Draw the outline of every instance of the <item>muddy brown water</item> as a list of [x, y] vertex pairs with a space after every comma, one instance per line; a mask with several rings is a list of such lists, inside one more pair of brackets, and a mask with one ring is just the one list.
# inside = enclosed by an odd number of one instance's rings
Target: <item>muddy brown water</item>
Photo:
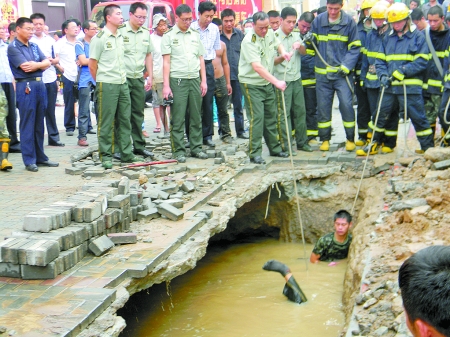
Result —
[[[271, 238], [252, 238], [245, 241], [229, 243], [216, 243], [208, 248], [206, 256], [199, 261], [196, 268], [166, 284], [156, 285], [145, 291], [135, 294], [118, 313], [127, 320], [127, 327], [120, 336], [126, 337], [171, 336], [296, 336], [337, 337], [344, 326], [344, 315], [341, 309], [342, 289], [346, 265], [346, 261], [341, 261], [337, 266], [329, 267], [326, 262], [313, 265], [308, 262], [308, 270], [306, 270], [302, 244], [283, 243]], [[308, 298], [308, 302], [300, 305], [288, 301], [282, 293], [284, 278], [278, 273], [261, 270], [263, 265], [268, 259], [276, 259], [285, 263], [290, 267], [297, 281]], [[307, 245], [306, 250], [308, 258], [313, 246]]]

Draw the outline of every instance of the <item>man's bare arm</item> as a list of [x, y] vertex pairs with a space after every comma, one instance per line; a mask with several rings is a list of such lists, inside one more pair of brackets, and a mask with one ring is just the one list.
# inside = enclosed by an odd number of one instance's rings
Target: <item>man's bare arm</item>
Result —
[[96, 76], [98, 68], [98, 61], [94, 59], [89, 59], [88, 65], [90, 73], [94, 80], [95, 82], [96, 80]]

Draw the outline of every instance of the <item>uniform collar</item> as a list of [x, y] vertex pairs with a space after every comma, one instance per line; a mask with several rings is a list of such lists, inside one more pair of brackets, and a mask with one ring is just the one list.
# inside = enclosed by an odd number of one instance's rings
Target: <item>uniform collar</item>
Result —
[[113, 35], [111, 31], [110, 31], [105, 25], [103, 29], [104, 35], [105, 33], [107, 37], [111, 36], [118, 37], [116, 36], [121, 36], [121, 34], [119, 30], [120, 29], [117, 29], [116, 34], [117, 35]]
[[143, 28], [142, 27], [142, 26], [139, 27], [137, 31], [134, 31], [131, 26], [128, 20], [125, 24], [126, 30], [126, 31], [131, 32], [139, 33], [140, 32], [144, 32]]
[[290, 35], [286, 35], [281, 28], [278, 29], [275, 32], [275, 34], [279, 34], [276, 36], [280, 36], [282, 38], [291, 37], [293, 36], [291, 31], [291, 33], [288, 34]]
[[[409, 38], [416, 29], [417, 31], [417, 27], [411, 20], [410, 22], [410, 26], [408, 30], [405, 34], [402, 35], [402, 37], [407, 37]], [[391, 29], [390, 33], [389, 31], [389, 36], [397, 35], [397, 34], [394, 29]]]
[[174, 30], [176, 34], [179, 33], [189, 33], [193, 32], [190, 30], [193, 29], [189, 27], [186, 31], [187, 32], [182, 32], [179, 28], [177, 24], [175, 24], [172, 29], [174, 29]]
[[[330, 26], [330, 24], [328, 20], [328, 12], [324, 12], [318, 16], [319, 20], [319, 25], [323, 27], [328, 26]], [[334, 25], [340, 25], [345, 26], [349, 24], [350, 20], [349, 21], [350, 16], [348, 15], [341, 9], [341, 18], [339, 23]]]

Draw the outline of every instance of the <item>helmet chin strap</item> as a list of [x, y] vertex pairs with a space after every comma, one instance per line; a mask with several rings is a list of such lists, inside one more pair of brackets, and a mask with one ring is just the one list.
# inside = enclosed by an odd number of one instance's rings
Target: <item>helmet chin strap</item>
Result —
[[395, 30], [394, 27], [392, 27], [396, 33], [402, 33], [402, 35], [405, 31], [405, 29], [408, 23], [408, 20], [406, 20], [405, 23], [401, 29], [402, 30]]

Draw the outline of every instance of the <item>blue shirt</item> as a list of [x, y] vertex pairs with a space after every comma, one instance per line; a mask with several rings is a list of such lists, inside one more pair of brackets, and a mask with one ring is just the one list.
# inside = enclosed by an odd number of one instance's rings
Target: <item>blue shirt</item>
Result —
[[[86, 66], [82, 66], [80, 74], [79, 82], [78, 86], [80, 87], [78, 88], [87, 88], [90, 81], [95, 87], [96, 83], [89, 72], [89, 69], [87, 65]], [[77, 41], [75, 48], [76, 58], [78, 59], [79, 54], [80, 55], [85, 55], [87, 59], [88, 57], [89, 59], [89, 48], [90, 44], [86, 41], [85, 40], [81, 41]], [[84, 42], [84, 47], [83, 45]]]
[[223, 32], [220, 36], [220, 39], [226, 44], [227, 50], [227, 56], [230, 67], [230, 80], [238, 80], [238, 68], [240, 56], [241, 45], [244, 35], [240, 30], [234, 28], [230, 40]]
[[15, 79], [22, 79], [34, 77], [42, 77], [43, 71], [40, 69], [34, 72], [24, 72], [20, 67], [20, 65], [26, 62], [30, 61], [41, 62], [47, 59], [45, 56], [36, 44], [28, 41], [28, 46], [19, 41], [16, 37], [13, 42], [9, 44], [7, 52], [8, 52], [8, 57], [11, 70]]

